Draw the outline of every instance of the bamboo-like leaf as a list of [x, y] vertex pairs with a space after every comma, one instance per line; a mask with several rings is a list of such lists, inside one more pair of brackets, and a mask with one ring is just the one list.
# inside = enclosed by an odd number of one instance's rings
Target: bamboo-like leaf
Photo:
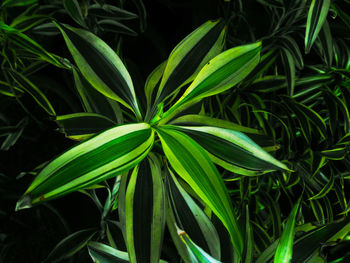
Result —
[[78, 92], [80, 98], [85, 111], [92, 113], [96, 113], [107, 117], [113, 121], [117, 122], [119, 124], [123, 123], [123, 118], [121, 110], [118, 102], [107, 97], [102, 94], [92, 87], [90, 83], [75, 69], [72, 69], [76, 88]]
[[73, 139], [86, 138], [90, 137], [97, 133], [101, 132], [107, 129], [111, 128], [116, 125], [113, 121], [106, 117], [95, 113], [72, 113], [74, 114], [62, 115], [56, 117], [56, 121], [60, 127], [62, 132], [68, 137]]
[[201, 70], [190, 86], [187, 89], [181, 98], [163, 115], [163, 119], [159, 123], [163, 123], [175, 115], [180, 111], [192, 104], [199, 101], [204, 98], [220, 93], [234, 86], [245, 78], [254, 68], [258, 63], [260, 58], [261, 42], [257, 42], [257, 43], [240, 46], [230, 49], [220, 54], [208, 62]]
[[132, 168], [140, 162], [147, 154], [153, 145], [154, 133], [148, 124], [144, 123], [118, 126], [105, 131], [94, 137], [72, 148], [61, 155], [44, 167], [18, 202], [16, 208], [17, 210], [30, 207], [34, 204], [47, 200], [53, 199], [69, 193], [95, 184], [117, 175]]
[[183, 231], [179, 231], [178, 233], [181, 239], [185, 244], [188, 250], [189, 254], [190, 254], [191, 262], [196, 263], [219, 263], [221, 262], [213, 258], [208, 254], [201, 248], [193, 242], [187, 234]]
[[301, 70], [304, 66], [303, 58], [300, 50], [298, 45], [294, 39], [292, 37], [288, 36], [283, 36], [283, 41], [282, 46], [283, 44], [284, 48], [288, 49], [289, 51], [293, 56], [294, 61], [297, 68]]
[[77, 0], [63, 0], [63, 2], [64, 6], [68, 13], [75, 22], [84, 27], [86, 27], [86, 22], [85, 24], [84, 18], [81, 11], [79, 4]]
[[178, 129], [185, 133], [193, 139], [206, 150], [209, 156], [213, 162], [233, 172], [245, 175], [257, 175], [265, 172], [277, 170], [288, 170], [287, 166], [274, 158], [255, 143], [248, 137], [242, 133], [237, 131], [215, 127], [205, 126], [201, 127], [187, 126], [173, 126], [173, 128]]
[[88, 244], [88, 250], [91, 257], [94, 261], [96, 263], [125, 263], [129, 262], [129, 257], [127, 252], [121, 251], [114, 248], [105, 244], [98, 242], [90, 241]]
[[284, 229], [281, 237], [277, 246], [274, 258], [274, 262], [277, 263], [287, 263], [291, 262], [293, 251], [294, 231], [296, 220], [297, 213], [299, 209], [299, 205], [301, 201], [300, 197], [297, 202], [294, 206], [289, 216]]
[[56, 66], [64, 68], [67, 68], [66, 64], [65, 66], [61, 61], [59, 61], [58, 57], [50, 53], [44, 49], [44, 48], [31, 38], [12, 27], [11, 27], [0, 21], [0, 32], [4, 32], [7, 39], [24, 50], [37, 56], [41, 59], [50, 63]]
[[65, 25], [59, 25], [55, 24], [60, 30], [65, 40], [67, 46], [81, 72], [94, 88], [106, 96], [119, 102], [136, 113], [137, 118], [141, 119], [141, 115], [133, 85], [131, 78], [126, 68], [118, 56], [108, 45], [95, 35], [85, 30], [73, 28]]
[[328, 183], [324, 186], [320, 192], [310, 198], [311, 199], [318, 199], [322, 198], [333, 188], [334, 182], [334, 175], [332, 171], [330, 174], [330, 177]]
[[89, 5], [88, 14], [91, 15], [104, 18], [112, 18], [118, 20], [123, 20], [134, 19], [138, 17], [136, 14], [130, 12], [113, 5], [106, 4], [102, 5], [98, 4]]
[[281, 53], [282, 61], [287, 79], [288, 93], [291, 97], [292, 96], [294, 95], [295, 79], [295, 63], [293, 57], [293, 56], [289, 50], [285, 48], [282, 48]]
[[252, 263], [253, 261], [254, 243], [253, 228], [250, 222], [250, 217], [248, 205], [246, 205], [245, 210], [245, 241], [244, 258], [244, 262], [247, 263]]
[[213, 257], [220, 260], [220, 241], [217, 233], [215, 228], [209, 219], [202, 210], [195, 202], [190, 196], [183, 188], [177, 180], [170, 169], [167, 174], [168, 190], [169, 198], [172, 209], [175, 215], [177, 224], [187, 233], [191, 236], [193, 241], [205, 251]]
[[103, 20], [99, 20], [97, 23], [102, 30], [106, 32], [120, 33], [133, 36], [136, 36], [137, 34], [135, 31], [121, 23], [112, 19], [101, 19]]
[[312, 0], [309, 10], [307, 20], [306, 26], [305, 41], [305, 53], [309, 53], [311, 48], [317, 37], [326, 19], [329, 9], [330, 4], [331, 0]]
[[147, 108], [149, 108], [154, 100], [153, 96], [155, 96], [155, 91], [156, 87], [158, 87], [165, 68], [167, 64], [167, 61], [165, 61], [162, 63], [153, 70], [147, 78], [146, 82], [145, 83], [145, 87], [144, 89], [146, 97], [147, 103]]
[[162, 144], [162, 147], [168, 160], [172, 167], [191, 187], [198, 195], [218, 217], [223, 223], [227, 229], [230, 235], [232, 243], [238, 256], [242, 256], [243, 246], [243, 239], [233, 209], [232, 204], [222, 179], [216, 168], [204, 150], [193, 140], [188, 136], [179, 131], [169, 127], [158, 127], [156, 130]]
[[224, 25], [222, 21], [208, 21], [195, 30], [178, 44], [171, 53], [168, 59], [158, 91], [157, 96], [157, 103], [161, 101], [171, 94], [178, 88], [189, 82], [207, 62], [218, 54], [221, 50], [223, 46], [225, 33]]
[[212, 126], [221, 128], [230, 129], [235, 131], [242, 132], [250, 134], [262, 134], [263, 132], [259, 130], [253, 128], [242, 126], [238, 124], [229, 121], [216, 118], [209, 117], [204, 115], [190, 114], [186, 115], [184, 115], [170, 122], [170, 124], [179, 125], [186, 125], [193, 126], [197, 125], [202, 126]]
[[56, 115], [56, 114], [51, 104], [43, 92], [35, 85], [28, 79], [25, 76], [18, 72], [14, 71], [8, 71], [9, 74], [20, 88], [21, 89], [25, 91], [32, 97], [33, 97], [36, 102], [49, 114], [53, 116]]
[[96, 229], [85, 229], [76, 232], [68, 236], [58, 243], [45, 260], [44, 262], [51, 263], [61, 262], [62, 260], [67, 259], [71, 257], [79, 251], [84, 248], [84, 247], [95, 234], [97, 232]]
[[136, 262], [140, 263], [145, 262], [158, 262], [160, 257], [161, 247], [162, 249], [163, 232], [165, 224], [165, 209], [163, 184], [160, 164], [154, 154], [149, 157], [136, 166], [131, 174], [126, 190], [125, 199], [125, 211], [126, 243], [131, 263]]

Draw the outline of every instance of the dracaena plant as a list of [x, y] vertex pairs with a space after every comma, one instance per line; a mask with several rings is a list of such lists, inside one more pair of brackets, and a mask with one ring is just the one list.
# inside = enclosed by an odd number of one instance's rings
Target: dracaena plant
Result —
[[[116, 257], [133, 262], [159, 262], [165, 224], [168, 228], [174, 243], [185, 262], [209, 261], [214, 262], [221, 259], [220, 241], [216, 229], [207, 215], [217, 218], [229, 235], [237, 263], [243, 255], [245, 240], [229, 195], [217, 166], [241, 175], [257, 175], [279, 170], [288, 172], [288, 167], [269, 154], [243, 133], [254, 134], [260, 131], [218, 119], [193, 114], [174, 119], [205, 98], [228, 90], [243, 80], [259, 62], [262, 43], [258, 42], [239, 46], [223, 51], [226, 29], [223, 21], [208, 21], [194, 31], [176, 46], [167, 60], [155, 69], [149, 76], [145, 85], [147, 108], [143, 110], [136, 95], [131, 77], [121, 59], [106, 43], [90, 32], [63, 24], [56, 23], [76, 64], [65, 63], [73, 73], [77, 89], [86, 112], [57, 116], [56, 120], [68, 137], [82, 141], [40, 168], [34, 180], [17, 204], [16, 210], [31, 207], [79, 190], [98, 188], [98, 184], [111, 178], [116, 178], [111, 207], [118, 208], [120, 224], [128, 252], [113, 252]], [[90, 255], [98, 261], [102, 251], [109, 251], [101, 244], [92, 242], [89, 246]], [[19, 84], [28, 85], [29, 81], [20, 74], [9, 71], [9, 75]], [[96, 105], [94, 99], [105, 98], [104, 105]], [[52, 107], [46, 99], [42, 105], [45, 109]], [[107, 115], [101, 108], [105, 106], [110, 108]]]

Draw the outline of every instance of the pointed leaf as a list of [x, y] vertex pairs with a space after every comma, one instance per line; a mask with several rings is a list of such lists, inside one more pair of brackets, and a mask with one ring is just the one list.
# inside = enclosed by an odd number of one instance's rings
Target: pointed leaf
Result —
[[136, 166], [131, 174], [126, 190], [125, 201], [125, 206], [126, 232], [126, 242], [128, 251], [130, 258], [130, 262], [158, 262], [160, 257], [165, 223], [164, 190], [161, 174], [161, 169], [159, 161], [153, 154]]
[[223, 46], [225, 31], [223, 22], [217, 21], [208, 21], [195, 30], [178, 44], [171, 53], [167, 61], [167, 62], [157, 95], [157, 102], [159, 102], [171, 94], [178, 88], [189, 82], [207, 62], [219, 53]]
[[93, 34], [85, 30], [73, 28], [69, 26], [63, 25], [62, 26], [55, 24], [60, 30], [65, 40], [67, 46], [81, 72], [94, 88], [106, 96], [119, 102], [129, 109], [133, 110], [138, 118], [141, 118], [141, 115], [133, 85], [131, 78], [126, 68], [116, 53], [102, 40]]
[[213, 257], [220, 260], [220, 241], [217, 233], [215, 228], [207, 216], [191, 197], [183, 188], [178, 181], [174, 175], [171, 170], [168, 170], [167, 177], [167, 182], [169, 198], [172, 209], [175, 215], [177, 224], [185, 231], [190, 235], [196, 244]]
[[92, 185], [113, 177], [132, 168], [144, 158], [152, 147], [154, 137], [154, 133], [148, 124], [144, 123], [136, 124], [123, 125], [112, 128], [88, 140], [81, 143], [62, 154], [47, 165], [41, 171], [27, 190], [22, 198], [18, 201], [16, 209], [20, 209], [27, 208], [42, 201], [49, 200]]
[[170, 127], [158, 127], [156, 131], [161, 141], [164, 152], [172, 167], [191, 187], [198, 195], [218, 217], [223, 223], [230, 234], [232, 243], [238, 256], [242, 256], [243, 246], [243, 239], [235, 216], [230, 198], [222, 179], [216, 168], [200, 145], [199, 145], [188, 136]]
[[301, 197], [294, 206], [290, 215], [289, 216], [284, 229], [281, 237], [277, 246], [274, 258], [274, 262], [277, 263], [287, 263], [291, 262], [293, 251], [294, 231], [296, 219], [297, 214], [299, 209], [299, 205], [301, 200]]
[[97, 133], [101, 132], [112, 127], [116, 125], [115, 123], [105, 116], [93, 113], [76, 113], [72, 114], [62, 115], [56, 117], [56, 121], [61, 128], [61, 132], [65, 133], [66, 136], [73, 139], [77, 139], [82, 137], [85, 138], [90, 137]]
[[331, 0], [312, 0], [309, 10], [307, 20], [306, 26], [305, 41], [305, 53], [309, 53], [311, 48], [317, 37], [322, 27], [324, 22], [326, 19], [329, 9], [330, 4]]
[[192, 104], [199, 101], [204, 98], [210, 96], [220, 93], [234, 86], [245, 78], [255, 67], [258, 63], [260, 58], [261, 42], [232, 48], [220, 54], [208, 62], [201, 70], [198, 74], [195, 79], [182, 96], [163, 116], [164, 120], [159, 123], [164, 123], [178, 112]]
[[242, 133], [237, 131], [215, 127], [205, 126], [201, 127], [187, 126], [174, 126], [175, 129], [178, 129], [185, 133], [193, 139], [206, 150], [213, 162], [233, 172], [246, 175], [256, 175], [260, 173], [277, 170], [288, 170], [287, 166], [274, 158], [248, 137]]

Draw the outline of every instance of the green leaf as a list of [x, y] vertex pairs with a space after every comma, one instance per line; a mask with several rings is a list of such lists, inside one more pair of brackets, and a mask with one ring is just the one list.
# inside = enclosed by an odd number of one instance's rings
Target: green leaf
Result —
[[2, 132], [0, 135], [0, 137], [4, 135], [3, 131], [4, 132], [8, 134], [6, 139], [5, 139], [1, 145], [0, 150], [8, 151], [18, 140], [21, 136], [24, 130], [28, 123], [28, 119], [27, 118], [23, 118], [16, 126], [12, 127], [1, 127], [0, 130]]
[[288, 92], [289, 95], [292, 96], [294, 95], [295, 79], [295, 63], [293, 57], [291, 53], [288, 49], [284, 48], [282, 48], [281, 53], [280, 52], [281, 56], [283, 65], [287, 80]]
[[294, 230], [296, 222], [296, 218], [299, 207], [300, 201], [301, 203], [301, 197], [294, 206], [289, 216], [284, 229], [278, 243], [275, 254], [274, 258], [274, 262], [277, 263], [287, 263], [291, 262], [293, 252]]
[[248, 175], [257, 175], [266, 172], [277, 170], [289, 170], [287, 166], [274, 158], [248, 137], [242, 133], [237, 131], [215, 127], [205, 126], [201, 127], [187, 126], [174, 126], [173, 128], [182, 131], [193, 139], [206, 150], [211, 160], [215, 163], [226, 169], [239, 174]]
[[181, 239], [185, 244], [187, 248], [190, 255], [191, 261], [191, 262], [196, 263], [219, 263], [221, 262], [213, 258], [202, 249], [193, 242], [187, 234], [183, 231], [179, 231], [178, 233]]
[[220, 241], [217, 232], [215, 228], [207, 216], [180, 184], [170, 169], [169, 169], [166, 177], [170, 204], [175, 215], [176, 219], [176, 225], [178, 225], [187, 233], [192, 237], [193, 241], [205, 251], [213, 257], [220, 260]]
[[105, 116], [93, 113], [74, 113], [72, 114], [62, 115], [56, 117], [56, 121], [60, 127], [60, 131], [64, 133], [68, 137], [72, 139], [87, 138], [92, 136], [97, 133], [101, 132], [112, 127], [116, 125], [113, 121], [106, 117]]
[[97, 232], [96, 229], [85, 229], [76, 232], [68, 236], [58, 243], [45, 260], [44, 262], [51, 263], [55, 263], [71, 257], [79, 251], [85, 247], [85, 246], [89, 241], [95, 234]]
[[158, 262], [159, 260], [162, 246], [163, 234], [165, 223], [165, 215], [164, 188], [161, 173], [161, 169], [159, 161], [153, 154], [136, 166], [131, 174], [126, 190], [125, 197], [125, 213], [126, 241], [130, 262]]
[[137, 36], [137, 34], [135, 31], [121, 23], [112, 19], [101, 19], [103, 20], [99, 20], [97, 23], [101, 29], [101, 30], [106, 32], [121, 33], [127, 35], [133, 36]]
[[122, 125], [109, 129], [90, 139], [81, 143], [67, 151], [46, 165], [41, 171], [18, 202], [16, 208], [17, 210], [30, 207], [33, 205], [46, 200], [50, 200], [77, 190], [82, 189], [110, 178], [130, 169], [139, 163], [148, 153], [153, 145], [154, 137], [154, 133], [148, 124], [144, 123], [136, 124]]
[[334, 182], [334, 175], [332, 171], [330, 174], [330, 177], [328, 183], [324, 186], [320, 192], [310, 198], [311, 199], [318, 199], [322, 198], [333, 188]]
[[147, 102], [147, 108], [149, 108], [154, 100], [155, 92], [155, 90], [158, 86], [159, 88], [160, 81], [163, 74], [165, 68], [167, 64], [167, 61], [165, 61], [162, 63], [153, 70], [149, 75], [146, 80], [144, 89]]
[[14, 71], [9, 71], [8, 73], [19, 87], [21, 89], [28, 93], [31, 97], [33, 97], [36, 102], [49, 114], [53, 116], [57, 115], [56, 114], [51, 104], [45, 95], [39, 88], [23, 75], [21, 73]]
[[204, 65], [221, 51], [223, 46], [225, 33], [224, 24], [218, 20], [219, 21], [209, 21], [203, 24], [184, 39], [173, 49], [168, 59], [160, 85], [158, 90], [156, 104], [162, 101], [180, 87], [193, 80], [195, 76]]
[[91, 257], [94, 261], [96, 263], [125, 263], [129, 262], [129, 257], [127, 252], [121, 251], [114, 248], [105, 244], [98, 242], [90, 241], [88, 244], [88, 250]]
[[233, 122], [216, 118], [209, 117], [204, 115], [191, 114], [187, 114], [177, 118], [170, 122], [170, 124], [178, 125], [201, 126], [212, 126], [222, 128], [229, 129], [240, 132], [251, 134], [262, 134], [263, 132], [259, 130], [253, 128], [242, 126]]
[[11, 27], [0, 21], [0, 32], [4, 32], [5, 33], [5, 37], [11, 42], [28, 52], [33, 54], [37, 56], [41, 59], [50, 63], [58, 67], [67, 68], [59, 59], [58, 57], [50, 53], [44, 49], [44, 48], [31, 38], [12, 27]]
[[258, 63], [260, 58], [261, 42], [232, 48], [220, 54], [211, 60], [203, 67], [194, 80], [184, 93], [182, 97], [163, 115], [163, 119], [159, 123], [163, 123], [175, 115], [180, 111], [192, 104], [199, 101], [204, 98], [220, 93], [234, 86], [245, 78], [254, 68]]
[[91, 15], [104, 18], [112, 18], [118, 20], [125, 20], [134, 19], [138, 17], [136, 14], [130, 12], [113, 5], [105, 4], [101, 6], [100, 4], [91, 4], [93, 5], [89, 5], [88, 14]]
[[223, 223], [227, 229], [230, 235], [232, 243], [238, 256], [242, 256], [243, 246], [243, 238], [235, 216], [231, 201], [222, 179], [216, 168], [204, 150], [193, 140], [188, 136], [170, 127], [158, 127], [156, 130], [161, 141], [164, 152], [172, 167], [191, 187], [195, 192], [208, 206], [218, 217]]
[[309, 9], [306, 26], [305, 41], [305, 53], [309, 53], [311, 48], [317, 37], [326, 19], [329, 9], [330, 4], [331, 0], [312, 0], [312, 2]]
[[1, 7], [8, 7], [25, 6], [34, 4], [39, 1], [37, 0], [6, 0], [2, 3]]
[[121, 110], [118, 102], [107, 97], [102, 94], [92, 87], [90, 83], [84, 78], [78, 70], [72, 68], [75, 84], [77, 90], [83, 106], [85, 111], [92, 113], [96, 113], [107, 117], [113, 121], [119, 124], [123, 123], [123, 118]]
[[116, 53], [102, 40], [93, 34], [85, 30], [73, 28], [69, 26], [55, 24], [60, 30], [65, 40], [66, 44], [74, 59], [80, 71], [94, 88], [106, 96], [121, 103], [121, 104], [130, 109], [135, 113], [138, 119], [141, 119], [141, 114], [131, 78], [126, 68]]
[[77, 0], [63, 0], [63, 2], [64, 6], [68, 13], [75, 22], [84, 27], [86, 27], [86, 22], [85, 24], [84, 18], [81, 11], [79, 4]]

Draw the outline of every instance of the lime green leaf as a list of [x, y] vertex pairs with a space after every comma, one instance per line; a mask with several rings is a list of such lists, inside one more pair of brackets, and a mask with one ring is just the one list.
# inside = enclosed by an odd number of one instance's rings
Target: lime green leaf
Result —
[[153, 96], [155, 96], [154, 91], [156, 87], [160, 84], [161, 77], [162, 77], [164, 70], [167, 64], [167, 61], [165, 61], [162, 63], [153, 70], [147, 78], [144, 89], [146, 97], [147, 103], [147, 108], [149, 108], [154, 99]]
[[160, 164], [157, 158], [152, 154], [146, 159], [136, 166], [131, 174], [126, 190], [125, 197], [125, 212], [126, 242], [128, 251], [130, 258], [130, 262], [158, 262], [160, 257], [165, 223], [165, 209], [163, 184]]
[[16, 29], [7, 25], [4, 23], [0, 21], [0, 32], [4, 31], [6, 38], [13, 43], [28, 52], [34, 54], [39, 57], [39, 58], [52, 64], [58, 67], [66, 68], [66, 66], [59, 61], [57, 56], [54, 55], [45, 50], [44, 48], [35, 41], [26, 35], [22, 33]]
[[176, 225], [178, 225], [191, 236], [195, 243], [214, 258], [220, 259], [220, 241], [216, 229], [200, 207], [196, 203], [180, 184], [170, 169], [168, 171], [167, 182], [170, 205], [176, 217]]
[[317, 37], [326, 19], [329, 9], [330, 4], [331, 0], [312, 0], [309, 10], [307, 20], [306, 26], [305, 41], [305, 53], [309, 53], [311, 48]]
[[223, 46], [224, 41], [225, 31], [223, 22], [217, 21], [208, 21], [195, 30], [178, 44], [171, 53], [168, 59], [160, 85], [158, 90], [156, 103], [163, 101], [168, 96], [174, 92], [178, 88], [191, 81], [198, 72], [206, 63], [220, 52]]
[[274, 262], [277, 263], [287, 263], [291, 262], [293, 251], [294, 230], [295, 226], [297, 213], [299, 209], [299, 205], [301, 200], [300, 198], [294, 206], [290, 215], [289, 216], [284, 229], [281, 237], [277, 246], [276, 251], [274, 258]]
[[89, 241], [95, 234], [97, 232], [96, 229], [85, 229], [76, 232], [68, 236], [58, 243], [45, 260], [45, 262], [53, 262], [51, 263], [60, 262], [63, 260], [71, 257], [79, 251], [85, 247], [85, 246]]
[[164, 120], [159, 123], [164, 123], [174, 115], [185, 108], [194, 103], [199, 101], [204, 98], [210, 96], [220, 93], [234, 86], [245, 78], [255, 67], [258, 63], [260, 58], [261, 42], [240, 46], [230, 49], [220, 54], [208, 62], [200, 71], [192, 83], [187, 89], [183, 95], [163, 116]]
[[56, 115], [56, 114], [51, 104], [43, 92], [35, 85], [28, 79], [25, 76], [18, 72], [14, 71], [9, 71], [9, 75], [12, 77], [15, 82], [19, 87], [21, 89], [28, 93], [31, 97], [33, 97], [36, 102], [49, 114], [53, 116]]
[[98, 242], [90, 241], [88, 244], [88, 250], [91, 257], [94, 261], [96, 263], [124, 263], [129, 262], [129, 257], [127, 252], [121, 251], [114, 248], [105, 244]]
[[198, 195], [218, 217], [223, 223], [227, 229], [230, 235], [232, 243], [238, 256], [242, 256], [243, 246], [243, 238], [235, 216], [230, 198], [222, 179], [215, 166], [211, 161], [209, 157], [203, 149], [193, 140], [185, 134], [170, 127], [158, 127], [156, 130], [162, 144], [162, 147], [168, 160], [172, 167], [191, 187]]
[[22, 198], [18, 201], [16, 210], [27, 208], [42, 201], [49, 200], [92, 185], [113, 177], [132, 168], [144, 158], [152, 147], [154, 138], [154, 133], [148, 124], [144, 123], [136, 124], [123, 125], [112, 128], [72, 148], [61, 155], [44, 167], [27, 190]]
[[77, 0], [63, 0], [63, 2], [64, 6], [68, 13], [75, 22], [84, 27], [86, 27], [86, 24], [83, 17], [79, 4]]
[[181, 239], [185, 244], [187, 248], [190, 255], [191, 261], [191, 262], [196, 263], [219, 263], [221, 262], [213, 258], [202, 249], [193, 242], [187, 234], [183, 231], [179, 231], [178, 233]]
[[215, 127], [205, 126], [201, 127], [187, 126], [173, 126], [174, 129], [178, 129], [187, 134], [206, 150], [209, 156], [213, 162], [233, 172], [245, 175], [257, 175], [262, 173], [277, 170], [288, 170], [288, 167], [284, 164], [277, 160], [265, 151], [248, 137], [242, 133], [237, 131]]
[[328, 183], [324, 186], [320, 192], [310, 198], [311, 199], [319, 199], [323, 197], [333, 188], [334, 182], [334, 175], [332, 171], [330, 174], [330, 177]]
[[141, 115], [133, 85], [131, 78], [126, 68], [116, 53], [102, 40], [93, 34], [85, 30], [73, 28], [65, 25], [60, 26], [56, 24], [56, 25], [60, 30], [71, 53], [78, 67], [83, 75], [90, 83], [94, 88], [106, 96], [119, 102], [136, 113], [137, 118], [141, 119]]
[[188, 125], [211, 126], [228, 129], [251, 134], [261, 134], [264, 132], [253, 128], [242, 126], [238, 124], [229, 121], [216, 118], [209, 117], [204, 115], [191, 114], [187, 114], [177, 118], [170, 122], [170, 124], [181, 125]]
[[108, 129], [116, 125], [115, 123], [105, 116], [94, 113], [75, 113], [73, 114], [62, 115], [56, 117], [56, 121], [60, 127], [60, 131], [64, 133], [68, 137], [73, 139], [77, 137], [83, 136], [84, 138], [89, 137], [104, 130]]

